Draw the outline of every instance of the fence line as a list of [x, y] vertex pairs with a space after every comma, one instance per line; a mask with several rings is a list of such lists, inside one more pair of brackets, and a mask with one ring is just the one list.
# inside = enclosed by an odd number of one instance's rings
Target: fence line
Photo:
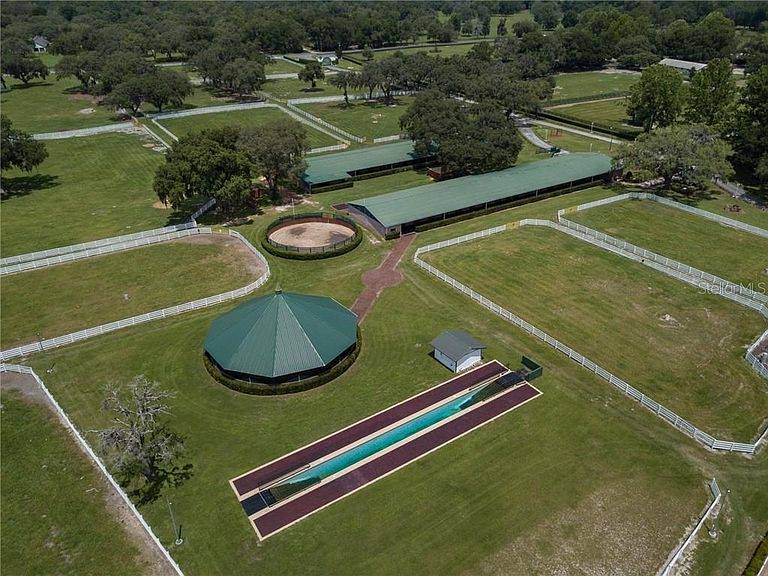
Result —
[[[191, 215], [189, 221], [176, 225], [123, 235], [62, 247], [7, 257], [0, 259], [0, 276], [33, 269], [40, 266], [19, 266], [22, 264], [37, 261], [47, 260], [108, 246], [156, 236], [166, 235], [181, 231], [192, 229], [197, 226], [196, 219], [217, 203], [214, 199], [210, 199]], [[61, 259], [58, 263], [73, 260], [78, 258]]]
[[304, 110], [293, 104], [293, 102], [289, 100], [286, 105], [291, 111], [303, 117], [311, 122], [318, 124], [336, 133], [349, 140], [361, 143], [365, 141], [365, 138], [354, 135]]
[[310, 149], [306, 154], [316, 154], [328, 152], [335, 151], [345, 150], [349, 145], [342, 143], [339, 144], [321, 147], [315, 148]]
[[158, 113], [150, 114], [145, 114], [145, 116], [153, 120], [157, 120], [170, 119], [198, 115], [210, 114], [224, 112], [258, 108], [273, 107], [276, 105], [259, 99], [259, 101], [220, 105], [216, 106], [207, 106], [185, 110], [181, 110]]
[[713, 500], [702, 515], [694, 528], [684, 541], [676, 548], [670, 559], [669, 558], [658, 572], [659, 576], [669, 576], [672, 572], [675, 565], [678, 562], [684, 551], [691, 543], [714, 509], [721, 500], [722, 494], [715, 478], [713, 478], [708, 484]]
[[[599, 376], [676, 428], [690, 436], [700, 443], [715, 450], [732, 451], [754, 454], [763, 437], [754, 443], [743, 443], [719, 440], [699, 429], [669, 409], [633, 387], [612, 373], [530, 323], [419, 258], [424, 253], [485, 237], [502, 232], [508, 229], [508, 225], [503, 225], [421, 247], [416, 250], [413, 259], [415, 264], [506, 320], [543, 341], [575, 362]], [[549, 220], [524, 219], [509, 226], [543, 226], [562, 231], [569, 230]]]
[[142, 124], [141, 126], [144, 131], [150, 136], [160, 143], [164, 148], [169, 149], [172, 147], [164, 140], [154, 131], [149, 128], [146, 124]]
[[107, 469], [105, 465], [88, 444], [40, 378], [31, 367], [19, 365], [0, 363], [0, 373], [11, 372], [31, 375], [41, 387], [47, 399], [53, 407], [56, 414], [74, 436], [80, 447], [95, 464], [126, 505], [168, 562], [178, 576], [184, 576], [182, 570], [166, 548], [162, 544], [149, 525], [124, 491]]
[[[253, 282], [234, 290], [203, 298], [143, 314], [81, 330], [61, 336], [36, 342], [6, 350], [0, 351], [0, 361], [6, 361], [10, 359], [56, 348], [93, 337], [158, 319], [166, 318], [190, 311], [204, 308], [239, 298], [251, 293], [263, 285], [269, 278], [271, 273], [268, 263], [262, 254], [254, 247], [238, 232], [230, 230], [228, 234], [242, 241], [247, 249], [255, 255], [264, 267], [265, 272]], [[210, 228], [196, 228], [194, 233], [205, 234], [215, 234]]]
[[373, 143], [381, 143], [394, 141], [401, 140], [407, 137], [402, 134], [396, 134], [394, 135], [381, 137], [373, 139]]
[[155, 118], [150, 118], [150, 121], [157, 127], [164, 132], [175, 142], [179, 142], [179, 137], [177, 136], [164, 126], [158, 122]]

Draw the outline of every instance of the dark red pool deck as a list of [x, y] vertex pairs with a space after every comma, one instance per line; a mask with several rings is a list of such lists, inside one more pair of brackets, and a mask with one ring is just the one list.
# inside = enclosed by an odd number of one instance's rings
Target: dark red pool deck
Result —
[[232, 484], [239, 497], [249, 492], [303, 467], [329, 454], [376, 432], [457, 393], [507, 371], [503, 365], [494, 360], [447, 382], [441, 384], [350, 426], [303, 448], [251, 471], [233, 480]]
[[251, 520], [261, 538], [265, 538], [362, 487], [373, 482], [441, 446], [536, 397], [541, 393], [530, 384], [526, 383], [503, 393], [461, 416], [442, 425], [413, 440], [358, 467], [345, 474]]

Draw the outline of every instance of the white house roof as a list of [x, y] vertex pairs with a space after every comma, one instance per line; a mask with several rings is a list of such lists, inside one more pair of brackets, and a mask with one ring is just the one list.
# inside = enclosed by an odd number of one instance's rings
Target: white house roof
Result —
[[35, 45], [43, 48], [47, 47], [50, 43], [49, 42], [45, 37], [39, 35], [35, 35], [32, 39]]
[[442, 333], [430, 343], [434, 348], [449, 358], [454, 361], [458, 361], [468, 354], [476, 350], [486, 349], [486, 346], [464, 331], [455, 330], [441, 332]]
[[658, 63], [660, 64], [668, 66], [679, 69], [691, 70], [692, 69], [698, 71], [708, 66], [704, 63], [694, 62], [668, 58], [664, 58]]

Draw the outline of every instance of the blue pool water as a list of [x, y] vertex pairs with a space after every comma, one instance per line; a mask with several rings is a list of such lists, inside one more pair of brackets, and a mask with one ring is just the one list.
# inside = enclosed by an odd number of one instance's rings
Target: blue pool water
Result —
[[294, 484], [313, 480], [316, 482], [347, 468], [376, 453], [428, 427], [457, 413], [471, 403], [472, 397], [480, 391], [476, 389], [398, 426], [326, 461], [314, 467], [310, 468], [283, 481], [281, 485]]

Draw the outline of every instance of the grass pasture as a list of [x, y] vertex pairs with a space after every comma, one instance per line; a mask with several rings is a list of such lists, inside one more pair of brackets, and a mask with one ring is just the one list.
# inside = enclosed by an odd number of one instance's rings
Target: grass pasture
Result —
[[369, 140], [381, 137], [394, 135], [400, 132], [399, 120], [413, 100], [413, 97], [400, 97], [392, 104], [387, 104], [381, 101], [370, 102], [366, 101], [352, 101], [348, 107], [344, 102], [335, 102], [303, 105], [302, 108], [314, 115], [352, 134], [364, 137]]
[[[129, 576], [149, 573], [150, 569], [122, 525], [106, 508], [114, 504], [106, 501], [107, 483], [46, 407], [36, 401], [23, 398], [19, 392], [3, 390], [0, 440], [3, 457], [2, 487], [0, 493], [4, 537], [0, 542], [4, 574], [57, 574], [61, 575], [108, 574], [115, 576]], [[107, 549], [118, 553], [105, 553]]]
[[168, 223], [170, 211], [152, 207], [157, 200], [152, 188], [153, 171], [163, 162], [163, 156], [146, 146], [157, 144], [152, 140], [145, 140], [136, 135], [115, 133], [45, 142], [49, 157], [29, 174], [14, 169], [3, 173], [4, 195], [2, 201], [3, 224], [0, 230], [1, 255], [7, 256], [67, 245], [164, 226]]
[[[379, 60], [392, 56], [399, 52], [405, 55], [409, 55], [422, 52], [432, 56], [439, 56], [447, 58], [456, 55], [466, 55], [476, 43], [456, 43], [458, 44], [442, 45], [436, 46], [437, 50], [434, 45], [413, 47], [406, 46], [384, 50], [374, 50], [372, 61]], [[354, 59], [361, 62], [366, 62], [360, 52], [355, 52], [348, 54]]]
[[284, 59], [271, 59], [265, 67], [265, 74], [290, 73], [298, 73], [303, 69], [303, 65]]
[[[278, 99], [283, 100], [302, 98], [328, 96], [336, 96], [343, 95], [343, 90], [333, 86], [328, 82], [326, 76], [326, 80], [317, 80], [315, 89], [311, 88], [310, 83], [299, 80], [295, 78], [268, 80], [263, 84], [262, 91], [269, 94]], [[362, 93], [362, 90], [357, 92], [350, 90], [349, 93]]]
[[564, 73], [555, 75], [556, 85], [552, 101], [555, 102], [566, 99], [592, 97], [598, 99], [606, 95], [618, 92], [627, 92], [640, 78], [639, 74], [623, 71], [586, 72]]
[[568, 215], [569, 219], [708, 272], [759, 291], [762, 284], [763, 291], [768, 290], [768, 240], [754, 235], [721, 225], [715, 222], [651, 201], [628, 201], [602, 206]]
[[533, 129], [539, 137], [555, 146], [570, 152], [598, 152], [612, 156], [617, 154], [621, 149], [623, 142], [615, 137], [613, 143], [594, 138], [590, 138], [582, 135], [567, 131], [546, 127], [537, 127]]
[[551, 229], [526, 227], [427, 255], [430, 262], [585, 355], [717, 438], [748, 442], [755, 438], [768, 412], [768, 393], [762, 380], [743, 359], [744, 350], [765, 328], [765, 320], [755, 312], [718, 296], [700, 293], [696, 288]]
[[[181, 137], [195, 131], [214, 128], [220, 128], [226, 126], [235, 126], [243, 128], [259, 126], [280, 119], [287, 119], [291, 118], [278, 108], [270, 107], [237, 110], [158, 120], [158, 122], [177, 136]], [[313, 148], [338, 144], [338, 140], [303, 123], [307, 131], [309, 145]]]
[[207, 236], [199, 236], [86, 259], [52, 267], [8, 276], [3, 279], [3, 296], [0, 306], [3, 323], [0, 346], [4, 349], [64, 334], [238, 288], [256, 277], [248, 268], [249, 259], [236, 249], [241, 243], [226, 238], [227, 246]]
[[117, 121], [114, 112], [106, 107], [97, 105], [94, 99], [79, 92], [79, 81], [72, 78], [59, 79], [55, 74], [50, 74], [46, 80], [33, 81], [26, 85], [11, 79], [6, 80], [10, 89], [0, 92], [0, 103], [4, 114], [10, 118], [15, 128], [32, 133], [41, 133], [93, 127]]
[[624, 98], [613, 99], [582, 103], [563, 105], [550, 108], [547, 110], [567, 118], [572, 118], [586, 122], [593, 122], [607, 126], [634, 130], [639, 133], [642, 129], [639, 127], [628, 124], [630, 120], [626, 113], [626, 103]]
[[[173, 551], [188, 574], [258, 573], [263, 574], [390, 574], [404, 570], [414, 574], [529, 573], [556, 560], [570, 569], [586, 564], [597, 571], [617, 561], [601, 536], [631, 534], [633, 544], [619, 561], [626, 574], [648, 574], [660, 563], [707, 499], [697, 466], [678, 457], [676, 432], [656, 425], [651, 415], [640, 412], [625, 418], [615, 417], [627, 407], [609, 388], [589, 382], [565, 360], [538, 346], [532, 352], [504, 322], [477, 308], [468, 312], [464, 298], [408, 266], [406, 283], [385, 292], [363, 325], [364, 348], [354, 367], [336, 381], [309, 393], [275, 398], [246, 397], [219, 386], [205, 372], [198, 351], [210, 321], [223, 310], [211, 310], [125, 332], [35, 358], [40, 367], [56, 362], [48, 382], [81, 427], [94, 427], [98, 421], [98, 384], [106, 378], [121, 381], [140, 370], [179, 394], [173, 400], [173, 427], [185, 435], [194, 476], [170, 495], [188, 543]], [[538, 382], [545, 396], [316, 514], [259, 546], [227, 483], [228, 478], [400, 400], [450, 376], [428, 354], [428, 343], [440, 329], [459, 326], [484, 335], [491, 348], [486, 355], [516, 362], [523, 350], [544, 361], [548, 370]], [[284, 288], [331, 295], [349, 304], [348, 281], [381, 257], [381, 249], [366, 243], [357, 258], [347, 255], [327, 264], [288, 262], [274, 272]], [[142, 509], [165, 543], [173, 536], [163, 500]], [[567, 543], [574, 527], [568, 518], [578, 509], [580, 542], [575, 549]], [[608, 408], [609, 416], [594, 408], [595, 396]], [[334, 545], [316, 546], [319, 535]], [[534, 556], [514, 553], [534, 549]], [[637, 433], [650, 428], [651, 438]], [[256, 430], [263, 441], [252, 442]]]
[[[101, 427], [105, 421], [100, 405], [105, 382], [125, 382], [141, 372], [175, 393], [168, 424], [185, 437], [185, 461], [193, 465], [191, 478], [140, 510], [189, 576], [227, 574], [388, 575], [406, 571], [410, 574], [621, 574], [632, 576], [654, 573], [702, 510], [708, 498], [704, 483], [714, 475], [728, 491], [726, 521], [718, 522], [719, 538], [698, 544], [694, 573], [738, 576], [768, 526], [768, 505], [762, 491], [768, 476], [766, 452], [753, 459], [709, 453], [549, 347], [522, 332], [415, 267], [406, 255], [401, 262], [404, 283], [384, 291], [362, 326], [363, 349], [356, 363], [341, 378], [309, 392], [278, 397], [250, 397], [225, 388], [208, 377], [199, 352], [210, 322], [236, 304], [229, 304], [129, 329], [31, 357], [30, 361], [81, 431]], [[448, 378], [450, 374], [430, 357], [428, 344], [441, 330], [461, 327], [488, 344], [486, 356], [515, 366], [524, 353], [545, 365], [544, 375], [535, 382], [545, 395], [259, 544], [226, 480]], [[261, 290], [264, 294], [279, 284], [283, 289], [328, 295], [349, 306], [362, 288], [361, 273], [379, 264], [392, 244], [366, 240], [352, 253], [325, 261], [290, 261], [268, 257], [274, 278]], [[524, 217], [550, 218], [561, 208], [607, 196], [614, 191], [599, 186], [419, 234], [414, 247]], [[310, 197], [322, 206], [424, 183], [425, 174], [408, 170]], [[270, 209], [237, 229], [253, 242], [276, 213]], [[176, 548], [165, 496], [171, 500], [186, 542]], [[7, 514], [2, 517], [6, 540], [17, 539]], [[309, 202], [296, 209], [318, 209]]]

